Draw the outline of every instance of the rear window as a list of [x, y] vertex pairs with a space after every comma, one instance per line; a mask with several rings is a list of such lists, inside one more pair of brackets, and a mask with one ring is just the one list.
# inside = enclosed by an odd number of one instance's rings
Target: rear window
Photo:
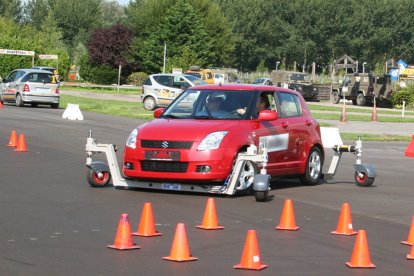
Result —
[[149, 78], [147, 78], [144, 83], [144, 85], [150, 85], [148, 86], [152, 85], [151, 79]]
[[43, 83], [52, 83], [52, 74], [42, 73], [30, 73], [21, 80], [24, 82], [28, 81], [26, 82]]

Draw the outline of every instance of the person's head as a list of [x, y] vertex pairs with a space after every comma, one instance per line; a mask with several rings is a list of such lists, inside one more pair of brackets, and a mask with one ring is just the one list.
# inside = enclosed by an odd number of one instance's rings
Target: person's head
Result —
[[261, 111], [269, 108], [270, 106], [269, 100], [267, 96], [268, 95], [262, 94], [261, 94], [257, 103], [257, 112], [261, 112]]
[[215, 111], [219, 110], [221, 101], [221, 98], [217, 97], [209, 97], [207, 103], [207, 107], [209, 110], [210, 111]]

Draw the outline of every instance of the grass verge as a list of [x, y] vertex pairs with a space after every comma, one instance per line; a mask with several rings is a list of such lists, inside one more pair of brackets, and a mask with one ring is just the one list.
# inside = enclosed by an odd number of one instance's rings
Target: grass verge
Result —
[[[122, 101], [106, 100], [94, 99], [65, 95], [61, 95], [60, 108], [66, 108], [68, 103], [77, 104], [79, 105], [81, 110], [86, 111], [104, 114], [134, 118], [139, 119], [146, 119], [148, 120], [153, 119], [153, 112], [151, 111], [145, 110], [142, 103], [133, 103]], [[364, 134], [345, 133], [341, 133], [342, 140], [352, 141], [356, 141], [360, 136], [363, 141], [410, 141], [411, 137], [406, 136], [392, 135]], [[328, 123], [321, 123], [321, 126], [327, 127], [333, 125]], [[333, 119], [338, 120], [338, 115], [334, 115]], [[322, 114], [326, 116], [330, 114]]]

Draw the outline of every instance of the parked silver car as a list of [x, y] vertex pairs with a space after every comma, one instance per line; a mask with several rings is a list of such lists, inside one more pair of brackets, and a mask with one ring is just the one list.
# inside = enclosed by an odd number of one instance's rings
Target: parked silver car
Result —
[[27, 69], [16, 69], [9, 74], [5, 79], [3, 79], [0, 85], [0, 100], [3, 102], [15, 102], [17, 106], [21, 107], [25, 104], [30, 104], [35, 107], [39, 104], [45, 104], [49, 105], [53, 108], [58, 108], [60, 99], [58, 84], [54, 80], [53, 75], [51, 72], [43, 70]]
[[144, 104], [144, 108], [148, 110], [153, 110], [157, 107], [163, 107], [167, 106], [180, 94], [189, 87], [197, 85], [205, 84], [207, 83], [197, 77], [189, 75], [179, 74], [153, 74], [148, 77], [145, 81], [142, 87], [142, 91], [141, 100]]

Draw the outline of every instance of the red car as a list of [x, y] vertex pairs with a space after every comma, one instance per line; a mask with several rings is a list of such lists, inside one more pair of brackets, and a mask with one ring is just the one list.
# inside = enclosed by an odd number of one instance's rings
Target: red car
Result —
[[[267, 173], [272, 176], [298, 176], [302, 183], [308, 185], [316, 185], [321, 177], [324, 155], [319, 124], [311, 115], [302, 96], [296, 91], [272, 86], [235, 84], [212, 85], [194, 86], [185, 91], [166, 108], [159, 108], [154, 111], [155, 120], [140, 126], [133, 130], [127, 140], [123, 158], [123, 173], [126, 178], [144, 181], [170, 183], [209, 185], [223, 185], [231, 173], [238, 154], [245, 152], [251, 143], [257, 145], [264, 140], [268, 151]], [[246, 161], [238, 180], [237, 191], [247, 191], [251, 189], [253, 178], [260, 171], [256, 162]]]

